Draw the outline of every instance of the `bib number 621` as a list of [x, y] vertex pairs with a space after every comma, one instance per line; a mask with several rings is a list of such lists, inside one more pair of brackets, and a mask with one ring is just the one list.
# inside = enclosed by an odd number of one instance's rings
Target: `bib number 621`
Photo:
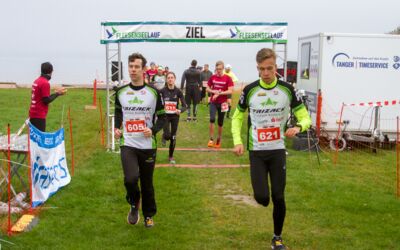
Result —
[[273, 128], [261, 128], [257, 129], [257, 133], [258, 141], [261, 142], [265, 142], [274, 141], [280, 139], [280, 129], [279, 127], [275, 127]]

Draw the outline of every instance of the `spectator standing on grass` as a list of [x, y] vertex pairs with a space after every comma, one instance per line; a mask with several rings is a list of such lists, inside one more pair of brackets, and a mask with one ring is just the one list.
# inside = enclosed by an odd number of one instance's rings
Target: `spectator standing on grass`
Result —
[[50, 84], [49, 82], [52, 76], [53, 71], [53, 67], [50, 62], [46, 62], [41, 64], [41, 73], [40, 77], [35, 80], [32, 86], [31, 101], [29, 112], [29, 119], [31, 124], [44, 133], [46, 130], [46, 119], [49, 107], [49, 104], [53, 101], [59, 96], [66, 94], [67, 90], [63, 87], [59, 88], [56, 88], [55, 93], [50, 94]]

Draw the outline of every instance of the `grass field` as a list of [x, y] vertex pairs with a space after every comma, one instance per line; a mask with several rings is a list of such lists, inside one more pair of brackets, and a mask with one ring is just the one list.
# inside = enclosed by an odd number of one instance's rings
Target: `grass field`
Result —
[[[144, 228], [143, 223], [133, 226], [126, 224], [126, 217], [129, 207], [126, 201], [120, 160], [118, 154], [106, 152], [100, 145], [99, 110], [84, 110], [84, 105], [91, 104], [91, 91], [70, 89], [67, 95], [58, 99], [51, 105], [47, 123], [49, 131], [57, 129], [61, 123], [61, 111], [65, 106], [64, 125], [68, 134], [66, 112], [71, 106], [75, 146], [76, 169], [72, 182], [49, 200], [39, 215], [40, 222], [32, 231], [10, 237], [3, 232], [1, 238], [12, 242], [14, 246], [1, 241], [1, 248], [10, 249], [268, 249], [273, 230], [272, 225], [272, 205], [267, 208], [231, 199], [232, 195], [251, 198], [252, 194], [248, 168], [221, 169], [156, 168], [154, 179], [158, 212], [154, 218], [156, 225], [151, 229]], [[287, 160], [287, 176], [286, 197], [287, 213], [283, 235], [286, 244], [292, 249], [400, 249], [400, 200], [395, 195], [395, 156], [393, 152], [383, 152], [376, 156], [367, 155], [354, 161], [350, 156], [335, 165], [331, 164], [331, 154], [322, 154], [322, 165], [318, 166], [315, 154], [290, 150]], [[0, 88], [0, 133], [5, 133], [7, 123], [11, 123], [12, 131], [16, 131], [26, 118], [29, 105], [30, 89], [5, 90]], [[208, 114], [204, 105], [199, 110], [200, 120], [196, 123], [181, 122], [179, 126], [177, 147], [205, 147], [208, 139]], [[248, 164], [248, 156], [236, 157], [230, 152], [175, 152], [177, 163], [208, 164]], [[222, 148], [232, 148], [229, 119], [225, 127]], [[159, 151], [156, 163], [167, 163], [167, 151]], [[67, 137], [66, 146], [68, 156], [70, 151]], [[99, 92], [100, 96], [104, 97], [104, 92]]]

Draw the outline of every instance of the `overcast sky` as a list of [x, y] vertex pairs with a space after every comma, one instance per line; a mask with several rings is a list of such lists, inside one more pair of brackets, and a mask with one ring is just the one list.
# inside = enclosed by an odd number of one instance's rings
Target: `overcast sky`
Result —
[[[362, 1], [340, 0], [333, 1], [315, 0], [288, 0], [274, 1], [260, 0], [230, 1], [220, 0], [186, 1], [170, 0], [166, 1], [100, 0], [71, 0], [65, 1], [43, 0], [15, 0], [11, 1], [2, 1], [0, 11], [0, 81], [11, 81], [19, 83], [31, 83], [40, 73], [40, 64], [45, 61], [51, 61], [55, 68], [52, 83], [91, 83], [97, 74], [103, 80], [105, 76], [105, 46], [100, 44], [101, 21], [153, 21], [260, 22], [288, 22], [288, 60], [297, 60], [297, 45], [298, 37], [324, 32], [357, 33], [387, 33], [400, 25], [400, 0]], [[233, 66], [233, 70], [241, 80], [247, 81], [254, 80], [257, 75], [255, 64], [255, 54], [264, 44], [229, 44], [135, 43], [122, 45], [122, 58], [125, 78], [127, 78], [126, 61], [128, 54], [139, 51], [150, 61], [154, 61], [162, 65], [167, 65], [180, 76], [184, 69], [188, 67], [191, 60], [195, 58], [201, 64], [208, 63], [213, 66], [215, 61], [220, 59]]]

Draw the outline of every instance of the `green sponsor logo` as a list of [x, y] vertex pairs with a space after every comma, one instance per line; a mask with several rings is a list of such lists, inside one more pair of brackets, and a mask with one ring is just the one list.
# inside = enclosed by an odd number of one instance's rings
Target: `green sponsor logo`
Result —
[[133, 99], [128, 101], [129, 104], [141, 104], [145, 101], [138, 99], [140, 98], [136, 97]]
[[273, 33], [269, 32], [243, 32], [235, 26], [235, 30], [230, 29], [231, 37], [231, 38], [242, 39], [279, 39], [283, 38], [283, 32], [277, 32]]
[[262, 108], [263, 107], [270, 106], [277, 106], [275, 105], [279, 102], [273, 100], [270, 98], [267, 99], [267, 100], [261, 103]]
[[107, 29], [106, 28], [107, 37], [108, 39], [112, 38], [117, 39], [150, 39], [159, 38], [161, 33], [162, 32], [139, 32], [135, 31], [127, 32], [121, 32], [116, 29], [117, 28], [111, 27], [111, 31]]

